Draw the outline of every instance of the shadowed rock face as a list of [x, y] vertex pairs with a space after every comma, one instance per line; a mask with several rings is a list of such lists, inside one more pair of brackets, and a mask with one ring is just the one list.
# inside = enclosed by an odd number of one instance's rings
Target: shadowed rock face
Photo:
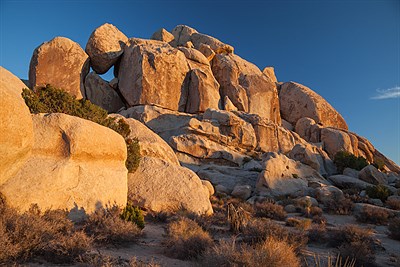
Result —
[[39, 86], [45, 86], [46, 84], [50, 84], [57, 88], [60, 88], [73, 95], [78, 99], [83, 98], [84, 93], [84, 79], [89, 71], [89, 60], [88, 56], [79, 45], [79, 44], [65, 37], [57, 37], [49, 41], [44, 43], [35, 49], [31, 59], [29, 71], [29, 82], [32, 87]]
[[343, 118], [328, 102], [315, 92], [303, 85], [293, 82], [288, 82], [281, 85], [279, 95], [280, 106], [282, 118], [295, 125], [298, 120], [305, 117], [311, 118], [317, 123], [319, 123], [326, 127], [333, 127], [347, 130], [348, 126]]

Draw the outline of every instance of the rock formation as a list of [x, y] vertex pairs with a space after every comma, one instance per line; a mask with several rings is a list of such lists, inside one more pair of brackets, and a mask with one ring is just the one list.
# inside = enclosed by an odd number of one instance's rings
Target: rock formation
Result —
[[0, 191], [11, 205], [21, 211], [27, 211], [32, 204], [36, 204], [44, 210], [49, 209], [66, 209], [71, 210], [75, 208], [83, 209], [89, 214], [98, 208], [113, 204], [124, 206], [127, 200], [127, 170], [125, 166], [126, 155], [126, 146], [122, 137], [112, 130], [92, 122], [64, 114], [55, 113], [53, 114], [40, 114], [32, 116], [33, 122], [34, 136], [32, 154], [19, 170], [16, 175], [0, 186]]
[[[363, 190], [369, 186], [382, 185], [394, 193], [400, 185], [400, 167], [382, 154], [366, 139], [350, 131], [343, 117], [320, 95], [303, 85], [293, 82], [278, 82], [273, 67], [267, 67], [262, 71], [254, 64], [233, 53], [234, 47], [185, 25], [178, 25], [170, 32], [165, 29], [157, 30], [150, 39], [128, 38], [112, 24], [104, 24], [94, 31], [86, 44], [86, 54], [78, 44], [66, 38], [59, 37], [41, 45], [34, 51], [30, 65], [29, 84], [33, 86], [50, 83], [80, 98], [84, 98], [112, 113], [110, 117], [121, 119], [131, 128], [129, 138], [139, 140], [141, 159], [137, 172], [127, 174], [124, 164], [126, 148], [123, 138], [111, 130], [90, 122], [62, 114], [40, 114], [31, 116], [20, 95], [24, 84], [5, 69], [1, 68], [1, 94], [5, 104], [0, 106], [0, 140], [0, 191], [17, 209], [26, 210], [34, 202], [45, 208], [83, 208], [88, 212], [94, 211], [98, 205], [105, 205], [112, 202], [123, 205], [128, 201], [152, 211], [173, 211], [185, 209], [198, 214], [209, 214], [213, 212], [209, 198], [215, 191], [253, 202], [259, 198], [300, 197], [299, 201], [312, 199], [317, 204], [325, 205], [335, 197], [344, 197], [343, 189]], [[364, 158], [370, 163], [382, 162], [381, 171], [370, 165], [358, 171], [347, 168], [340, 174], [334, 163], [335, 154], [345, 151]], [[114, 79], [106, 82], [98, 75], [106, 72], [114, 66]]]
[[29, 82], [32, 87], [39, 86], [45, 86], [46, 84], [50, 84], [57, 88], [61, 88], [73, 95], [78, 99], [84, 98], [84, 79], [89, 71], [89, 57], [83, 50], [78, 43], [64, 37], [57, 37], [49, 41], [44, 43], [37, 47], [33, 53], [30, 64], [29, 73]]
[[1, 100], [0, 111], [0, 179], [0, 186], [10, 178], [14, 176], [28, 158], [31, 152], [33, 140], [33, 126], [31, 116], [29, 110], [21, 96], [22, 89], [26, 88], [25, 84], [21, 81], [9, 71], [0, 66], [0, 96]]

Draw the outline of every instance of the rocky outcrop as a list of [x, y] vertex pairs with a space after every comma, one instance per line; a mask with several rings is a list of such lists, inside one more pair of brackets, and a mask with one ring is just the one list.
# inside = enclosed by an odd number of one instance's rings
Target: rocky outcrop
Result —
[[381, 184], [385, 185], [388, 184], [387, 178], [385, 174], [381, 172], [372, 165], [369, 165], [365, 167], [359, 172], [359, 179], [360, 179], [371, 184], [372, 184], [376, 185]]
[[307, 194], [308, 182], [316, 182], [327, 183], [325, 179], [314, 169], [299, 162], [289, 159], [285, 155], [272, 152], [271, 153], [267, 153], [264, 162], [263, 170], [259, 175], [257, 183], [257, 190], [272, 196], [302, 196]]
[[346, 130], [348, 129], [346, 122], [343, 118], [328, 102], [315, 92], [303, 85], [293, 82], [288, 82], [280, 86], [279, 99], [282, 118], [295, 125], [299, 119], [306, 117], [311, 118], [325, 127], [329, 127], [329, 126]]
[[240, 111], [257, 114], [264, 118], [268, 119], [276, 124], [280, 125], [281, 121], [279, 109], [279, 100], [276, 85], [267, 79], [258, 68], [258, 67], [236, 55], [230, 54], [217, 54], [212, 61], [212, 68], [214, 75], [221, 87], [220, 88], [221, 96], [223, 99], [226, 95], [237, 108]]
[[330, 158], [333, 159], [337, 152], [342, 151], [346, 151], [352, 153], [356, 156], [360, 156], [365, 158], [371, 163], [378, 159], [382, 160], [389, 171], [400, 173], [400, 167], [391, 160], [387, 158], [376, 149], [374, 147], [367, 139], [347, 130], [330, 127], [324, 127], [316, 123], [313, 119], [307, 118], [302, 118], [296, 122], [295, 130], [300, 136], [302, 138], [308, 142], [321, 144], [323, 149], [327, 152]]
[[96, 73], [101, 74], [106, 73], [117, 61], [122, 54], [123, 53], [123, 49], [128, 40], [126, 36], [113, 25], [108, 23], [105, 23], [93, 31], [87, 43], [85, 50], [88, 55], [89, 55], [92, 68]]
[[153, 35], [151, 37], [152, 40], [156, 40], [166, 42], [168, 43], [174, 40], [174, 36], [169, 32], [166, 29], [162, 28], [153, 33]]
[[110, 86], [108, 82], [102, 79], [100, 76], [93, 72], [91, 72], [86, 76], [85, 83], [85, 90], [86, 98], [91, 101], [91, 103], [95, 104], [101, 107], [109, 112], [115, 112], [126, 106], [125, 105], [118, 94], [114, 88]]
[[50, 41], [42, 44], [34, 50], [30, 63], [29, 74], [29, 82], [32, 87], [39, 86], [45, 86], [46, 84], [50, 84], [55, 87], [62, 89], [79, 99], [83, 98], [84, 93], [84, 80], [89, 71], [89, 60], [88, 56], [79, 45], [79, 44], [65, 37], [56, 37]]
[[274, 83], [277, 83], [277, 79], [275, 75], [275, 72], [273, 67], [265, 67], [262, 72], [266, 76], [268, 80]]
[[352, 176], [340, 175], [333, 175], [328, 178], [329, 181], [334, 185], [342, 189], [356, 189], [363, 190], [369, 186], [373, 186], [373, 185], [357, 178], [351, 177]]
[[0, 110], [0, 178], [0, 186], [16, 174], [28, 158], [31, 152], [33, 140], [33, 126], [31, 116], [29, 110], [21, 96], [22, 89], [26, 87], [25, 84], [10, 72], [4, 68], [0, 66], [0, 97], [1, 101]]
[[217, 39], [213, 37], [203, 34], [199, 33], [194, 29], [185, 25], [177, 25], [172, 31], [172, 35], [174, 36], [175, 40], [177, 46], [182, 46], [189, 42], [193, 42], [194, 48], [199, 49], [202, 44], [209, 45], [212, 50], [217, 54], [222, 53], [233, 53], [234, 49], [232, 46], [223, 43]]
[[146, 156], [149, 157], [158, 158], [166, 161], [172, 164], [180, 165], [178, 160], [174, 152], [170, 146], [159, 136], [147, 127], [142, 123], [134, 119], [130, 118], [126, 118], [121, 115], [115, 114], [108, 115], [114, 118], [121, 119], [127, 124], [129, 125], [130, 131], [128, 138], [132, 139], [137, 138], [139, 142], [140, 148], [140, 153], [142, 157]]
[[177, 211], [182, 209], [199, 214], [212, 214], [213, 212], [209, 198], [209, 192], [205, 190], [200, 179], [195, 173], [188, 169], [168, 162], [160, 159], [149, 157], [143, 157], [137, 171], [128, 175], [128, 198], [134, 205], [138, 205], [152, 211]]
[[92, 122], [68, 115], [55, 113], [32, 115], [34, 135], [32, 154], [16, 175], [0, 186], [0, 191], [6, 198], [10, 205], [21, 211], [27, 211], [32, 204], [37, 204], [42, 209], [67, 209], [82, 208], [89, 214], [101, 206], [117, 204], [125, 207], [127, 199], [127, 170], [125, 166], [125, 162], [127, 155], [124, 139], [117, 133], [112, 130]]
[[130, 39], [130, 45], [126, 47], [120, 63], [118, 76], [119, 82], [119, 89], [123, 96], [130, 106], [141, 105], [157, 105], [172, 110], [177, 110], [184, 111], [186, 102], [186, 95], [184, 81], [189, 69], [185, 55], [180, 51], [163, 42], [152, 40], [144, 40]]

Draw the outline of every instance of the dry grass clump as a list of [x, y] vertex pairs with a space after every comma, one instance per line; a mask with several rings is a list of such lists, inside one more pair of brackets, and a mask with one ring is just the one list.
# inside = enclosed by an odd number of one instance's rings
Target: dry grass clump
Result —
[[342, 215], [347, 215], [351, 214], [354, 204], [351, 200], [343, 196], [334, 195], [334, 197], [325, 203], [325, 209], [328, 213]]
[[209, 234], [205, 231], [194, 221], [185, 217], [181, 217], [175, 221], [169, 223], [167, 230], [167, 237], [165, 242], [166, 248], [166, 252], [169, 256], [180, 259], [193, 259], [198, 257], [202, 255], [205, 250], [213, 245], [213, 241]]
[[292, 217], [287, 219], [286, 224], [287, 226], [294, 227], [300, 230], [305, 231], [311, 228], [312, 222], [313, 221], [309, 219], [295, 218], [297, 217]]
[[340, 254], [343, 258], [356, 259], [356, 266], [369, 266], [375, 263], [375, 241], [373, 237], [373, 231], [370, 229], [366, 229], [359, 227], [355, 225], [346, 225], [331, 232], [329, 240], [331, 245], [338, 248]]
[[391, 213], [388, 211], [383, 209], [370, 207], [365, 205], [358, 215], [357, 213], [356, 216], [357, 221], [364, 223], [369, 223], [379, 225], [386, 225], [388, 221], [388, 220], [391, 216]]
[[250, 245], [244, 244], [240, 245], [236, 245], [235, 241], [227, 242], [222, 241], [221, 243], [208, 250], [203, 259], [202, 265], [207, 266], [247, 266], [262, 267], [266, 266], [273, 267], [278, 267], [287, 266], [296, 267], [300, 266], [300, 262], [296, 255], [294, 248], [285, 241], [273, 238], [267, 238], [264, 242], [254, 245]]
[[274, 222], [269, 219], [263, 218], [257, 218], [249, 221], [247, 225], [243, 229], [240, 236], [241, 236], [243, 241], [248, 244], [254, 244], [261, 243], [270, 238], [274, 238], [280, 240], [284, 240], [288, 243], [297, 251], [298, 251], [307, 244], [308, 240], [306, 235], [302, 232], [294, 231], [290, 231], [284, 227]]
[[386, 205], [390, 208], [394, 210], [400, 210], [400, 201], [399, 199], [395, 199], [394, 198], [390, 199], [386, 201]]
[[283, 207], [283, 206], [273, 203], [267, 201], [263, 201], [265, 202], [255, 204], [255, 215], [258, 217], [268, 218], [276, 220], [284, 220], [287, 216], [287, 214]]
[[103, 244], [122, 245], [127, 243], [136, 241], [137, 239], [142, 233], [141, 229], [134, 223], [129, 221], [122, 220], [120, 216], [120, 209], [116, 206], [111, 207], [99, 209], [88, 217], [84, 226], [85, 232], [94, 239], [94, 242], [98, 244]]
[[238, 233], [242, 231], [246, 226], [250, 220], [251, 218], [251, 213], [248, 212], [241, 207], [236, 208], [233, 204], [229, 204], [227, 213], [228, 221], [230, 226], [230, 230], [234, 233]]
[[47, 211], [42, 214], [40, 210], [34, 206], [27, 212], [20, 214], [2, 202], [0, 206], [0, 265], [15, 262], [26, 262], [40, 257], [49, 262], [56, 263], [74, 263], [78, 257], [88, 251], [91, 247], [92, 240], [81, 231], [76, 230], [73, 224], [67, 217], [66, 212], [58, 210], [54, 211]]
[[400, 218], [394, 218], [390, 220], [388, 225], [388, 229], [390, 233], [390, 237], [394, 238], [392, 239], [400, 240]]

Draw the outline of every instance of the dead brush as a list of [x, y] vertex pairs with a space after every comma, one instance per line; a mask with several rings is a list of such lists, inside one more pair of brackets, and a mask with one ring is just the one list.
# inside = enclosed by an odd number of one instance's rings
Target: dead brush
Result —
[[235, 240], [229, 241], [223, 241], [208, 250], [202, 259], [201, 266], [243, 266], [266, 267], [264, 266], [273, 267], [300, 267], [300, 262], [296, 255], [294, 248], [285, 241], [270, 237], [260, 243], [252, 245], [246, 244], [237, 245]]
[[202, 255], [205, 250], [213, 245], [213, 241], [210, 235], [205, 231], [194, 221], [188, 218], [184, 217], [179, 217], [177, 220], [170, 222], [167, 228], [167, 236], [165, 241], [166, 251], [165, 249], [166, 254], [172, 257], [184, 260], [197, 258]]
[[238, 233], [241, 232], [248, 223], [251, 217], [250, 213], [241, 207], [236, 208], [232, 203], [228, 204], [228, 215], [227, 213], [228, 221], [230, 226], [230, 230], [234, 233]]

